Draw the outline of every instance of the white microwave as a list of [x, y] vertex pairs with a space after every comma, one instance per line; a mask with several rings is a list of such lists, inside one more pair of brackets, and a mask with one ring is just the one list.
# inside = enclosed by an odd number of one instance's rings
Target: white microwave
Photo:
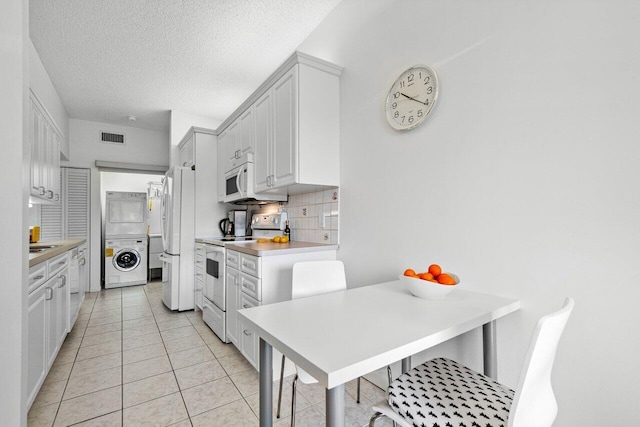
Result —
[[251, 155], [247, 154], [242, 160], [239, 165], [226, 172], [224, 177], [225, 181], [224, 186], [225, 192], [223, 201], [227, 203], [237, 203], [259, 201], [269, 202], [270, 201], [287, 201], [287, 196], [286, 189], [280, 189], [277, 191], [271, 191], [263, 193], [255, 193], [253, 189], [254, 187], [254, 166]]

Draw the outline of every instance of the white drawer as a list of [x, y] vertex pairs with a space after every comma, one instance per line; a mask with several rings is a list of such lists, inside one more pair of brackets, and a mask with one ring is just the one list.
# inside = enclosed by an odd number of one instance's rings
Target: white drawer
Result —
[[262, 286], [261, 279], [255, 277], [245, 273], [240, 273], [240, 282], [242, 293], [246, 294], [251, 297], [258, 301], [262, 301]]
[[244, 272], [259, 278], [261, 277], [261, 258], [256, 256], [240, 253], [240, 271]]
[[202, 312], [203, 314], [203, 320], [212, 330], [223, 342], [228, 342], [226, 335], [226, 330], [225, 317], [224, 312], [217, 307], [206, 298], [203, 298]]
[[68, 252], [51, 259], [47, 263], [47, 273], [48, 277], [51, 277], [63, 269], [67, 266], [69, 261], [69, 257]]
[[227, 250], [226, 253], [226, 265], [234, 268], [239, 269], [240, 261], [240, 253], [235, 251], [231, 251]]
[[43, 262], [29, 269], [28, 284], [28, 293], [36, 289], [47, 280], [47, 264]]
[[195, 278], [196, 282], [204, 283], [206, 279], [205, 277], [204, 270], [199, 268], [196, 268], [195, 271]]

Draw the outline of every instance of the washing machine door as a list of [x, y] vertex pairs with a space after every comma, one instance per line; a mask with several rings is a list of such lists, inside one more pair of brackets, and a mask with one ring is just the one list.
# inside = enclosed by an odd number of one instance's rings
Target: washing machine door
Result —
[[115, 268], [120, 271], [124, 272], [128, 272], [133, 270], [139, 265], [141, 261], [141, 257], [140, 253], [136, 250], [132, 248], [126, 248], [117, 252], [113, 257], [112, 261]]

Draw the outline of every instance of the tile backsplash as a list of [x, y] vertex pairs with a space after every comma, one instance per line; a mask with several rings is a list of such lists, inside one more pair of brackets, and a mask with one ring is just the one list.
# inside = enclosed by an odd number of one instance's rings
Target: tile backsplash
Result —
[[287, 213], [289, 218], [292, 240], [297, 241], [304, 241], [318, 243], [339, 244], [339, 188], [330, 189], [307, 193], [290, 195], [288, 202], [284, 204], [283, 208]]

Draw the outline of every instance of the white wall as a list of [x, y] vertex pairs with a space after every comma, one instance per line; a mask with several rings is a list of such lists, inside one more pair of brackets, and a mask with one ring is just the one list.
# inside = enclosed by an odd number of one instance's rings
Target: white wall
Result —
[[26, 372], [27, 360], [22, 356], [26, 354], [27, 302], [27, 292], [26, 288], [28, 265], [28, 237], [27, 204], [30, 185], [29, 160], [29, 144], [25, 141], [28, 135], [27, 93], [28, 85], [28, 0], [4, 3], [0, 17], [0, 90], [0, 143], [2, 147], [4, 180], [0, 180], [0, 193], [3, 199], [0, 215], [0, 269], [2, 276], [0, 295], [0, 322], [2, 326], [0, 334], [0, 377], [2, 384], [0, 388], [0, 410], [3, 425], [26, 426], [26, 390], [21, 385], [26, 384]]
[[[422, 269], [435, 261], [461, 277], [464, 288], [521, 299], [523, 310], [498, 322], [499, 379], [514, 388], [536, 318], [559, 307], [566, 295], [576, 298], [576, 308], [560, 345], [554, 372], [554, 384], [559, 405], [558, 426], [620, 426], [637, 424], [640, 336], [635, 330], [639, 323], [640, 195], [640, 126], [640, 57], [638, 53], [640, 2], [573, 1], [479, 1], [344, 0], [298, 49], [345, 67], [341, 80], [341, 229], [339, 257], [345, 264], [349, 281], [354, 287], [392, 279], [407, 267]], [[439, 100], [427, 121], [411, 132], [396, 132], [385, 123], [384, 100], [393, 80], [407, 67], [422, 63], [435, 67], [442, 85]], [[477, 334], [431, 353], [445, 352], [482, 370]]]
[[69, 141], [68, 122], [69, 118], [65, 108], [46, 70], [43, 65], [37, 52], [31, 40], [28, 40], [29, 48], [29, 85], [51, 116], [63, 135], [60, 145], [61, 158], [65, 160], [69, 158]]
[[215, 119], [210, 117], [192, 114], [175, 110], [171, 110], [170, 125], [170, 165], [174, 166], [177, 165], [178, 153], [177, 147], [188, 130], [192, 127], [198, 127], [216, 130], [223, 120]]
[[[99, 172], [95, 165], [95, 160], [152, 165], [160, 165], [165, 166], [169, 164], [169, 137], [167, 133], [110, 124], [74, 119], [69, 119], [69, 134], [71, 158], [68, 162], [62, 162], [66, 166], [71, 166], [91, 168], [91, 269], [91, 291], [100, 291], [101, 281], [100, 275], [101, 269], [101, 213], [100, 190], [100, 177]], [[99, 131], [106, 131], [126, 134], [126, 145], [122, 146], [99, 143]]]

